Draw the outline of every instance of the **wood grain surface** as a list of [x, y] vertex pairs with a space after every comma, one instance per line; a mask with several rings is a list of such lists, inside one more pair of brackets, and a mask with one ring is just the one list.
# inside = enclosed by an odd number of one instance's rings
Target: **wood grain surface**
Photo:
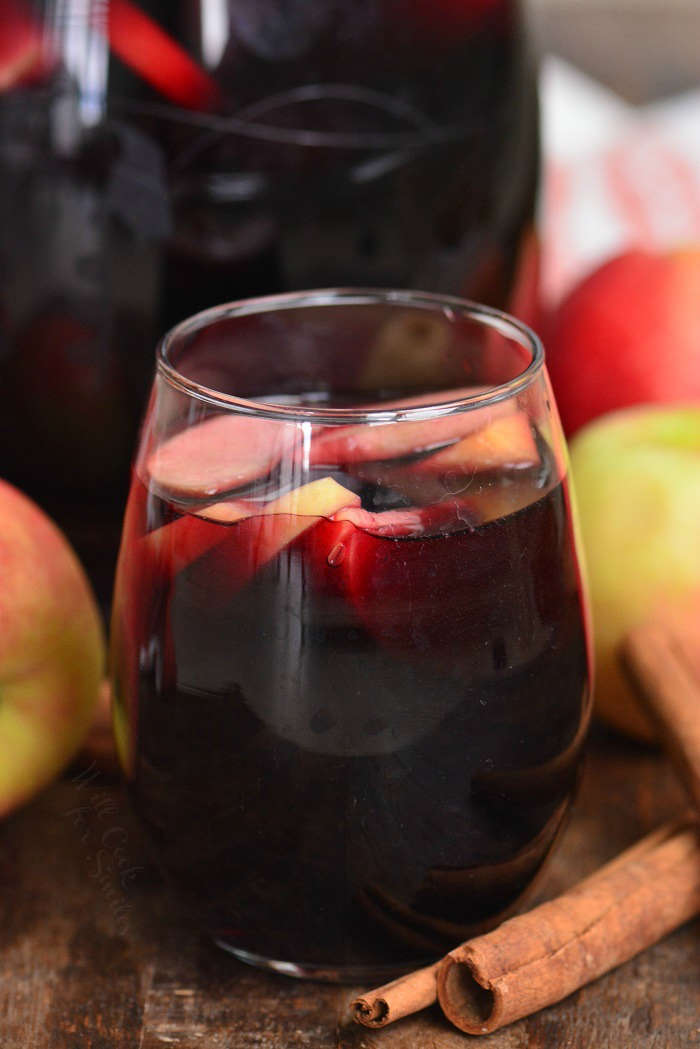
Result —
[[[376, 1033], [349, 1022], [348, 1006], [358, 988], [311, 984], [251, 970], [197, 935], [179, 929], [177, 912], [155, 871], [117, 783], [95, 767], [81, 763], [63, 780], [0, 827], [0, 1046], [4, 1049], [141, 1049], [216, 1047], [222, 1049], [456, 1049], [474, 1041], [450, 1028], [436, 1008]], [[700, 1045], [700, 923], [695, 921], [606, 977], [559, 1004], [479, 1042], [486, 1049], [675, 1049]], [[590, 748], [586, 772], [574, 813], [537, 895], [542, 899], [566, 887], [677, 811], [685, 798], [663, 756], [597, 732]]]

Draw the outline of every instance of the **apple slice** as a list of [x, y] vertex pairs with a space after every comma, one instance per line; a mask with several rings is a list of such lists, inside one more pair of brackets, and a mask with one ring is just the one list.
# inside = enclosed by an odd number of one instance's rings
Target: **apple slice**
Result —
[[[170, 551], [171, 571], [177, 572], [199, 560], [204, 553], [209, 554], [200, 564], [192, 566], [196, 576], [195, 589], [204, 595], [208, 603], [218, 604], [230, 600], [231, 594], [246, 584], [258, 571], [286, 549], [300, 536], [319, 521], [348, 506], [360, 507], [360, 497], [342, 486], [331, 477], [324, 477], [300, 486], [269, 502], [257, 504], [254, 514], [239, 518], [229, 526], [190, 514], [160, 529], [164, 534], [159, 541], [161, 549], [165, 543]], [[224, 521], [226, 503], [222, 506], [220, 522]], [[235, 512], [240, 512], [241, 503], [234, 504]], [[181, 531], [173, 532], [178, 525]]]
[[422, 311], [408, 310], [391, 317], [378, 331], [361, 373], [360, 382], [364, 387], [372, 389], [393, 384], [408, 387], [423, 387], [434, 380], [434, 376], [444, 370], [444, 365], [453, 337], [451, 326], [446, 317], [440, 314], [432, 315]]
[[[426, 457], [409, 463], [373, 462], [352, 464], [352, 473], [359, 479], [385, 489], [395, 489], [407, 498], [421, 506], [462, 498], [467, 491], [469, 499], [479, 499], [486, 488], [482, 474], [500, 470], [508, 471], [521, 470], [537, 465], [541, 460], [525, 413], [517, 413], [495, 420], [479, 431]], [[478, 513], [479, 520], [485, 520], [483, 513]], [[509, 485], [513, 482], [512, 475], [507, 478]]]
[[159, 488], [176, 497], [201, 499], [235, 489], [267, 475], [297, 440], [297, 430], [294, 425], [275, 421], [225, 414], [210, 417], [203, 422], [183, 430], [160, 445], [149, 457], [146, 466], [153, 481]]
[[2, 29], [0, 36], [0, 93], [20, 85], [30, 83], [49, 73], [54, 60], [46, 45], [40, 24], [35, 17], [30, 4], [21, 0], [0, 0], [0, 25]]
[[115, 729], [121, 761], [128, 774], [132, 769], [134, 754], [133, 738], [125, 726], [137, 724], [140, 672], [143, 658], [153, 659], [154, 641], [158, 649], [163, 687], [173, 687], [177, 678], [177, 666], [171, 619], [171, 592], [178, 572], [200, 558], [219, 543], [226, 531], [220, 524], [187, 514], [143, 535], [147, 523], [148, 491], [139, 479], [135, 477], [128, 501], [117, 573], [113, 607], [111, 660], [116, 700]]
[[[331, 521], [322, 521], [304, 537], [302, 556], [316, 588], [332, 599], [342, 600], [352, 608], [363, 627], [381, 644], [401, 651], [411, 659], [425, 651], [440, 652], [459, 650], [471, 633], [471, 616], [466, 614], [474, 598], [459, 584], [462, 576], [475, 573], [475, 565], [465, 571], [470, 562], [472, 531], [463, 524], [461, 531], [453, 535], [441, 535], [429, 528], [425, 536], [414, 532], [403, 531], [398, 520], [377, 524], [381, 514], [373, 515], [375, 521], [367, 521], [363, 515], [344, 511]], [[483, 575], [487, 580], [489, 567], [483, 564]], [[408, 514], [404, 525], [411, 525]]]
[[128, 502], [123, 529], [116, 584], [114, 607], [115, 615], [121, 618], [127, 643], [132, 646], [143, 643], [150, 614], [147, 609], [155, 603], [154, 595], [168, 592], [172, 580], [179, 571], [221, 542], [224, 531], [220, 524], [187, 514], [144, 534], [147, 520], [148, 491], [138, 478], [134, 478]]
[[304, 532], [325, 517], [330, 517], [347, 506], [360, 507], [360, 496], [343, 487], [331, 477], [325, 477], [303, 485], [268, 503], [259, 514], [241, 521], [231, 529], [216, 551], [217, 565], [225, 575], [237, 585], [242, 585], [262, 567], [288, 547]]
[[124, 553], [149, 585], [168, 576], [172, 577], [215, 547], [232, 539], [243, 549], [235, 560], [239, 567], [244, 559], [251, 562], [250, 575], [322, 516], [330, 517], [344, 507], [359, 507], [360, 497], [342, 486], [331, 477], [325, 477], [296, 488], [266, 503], [238, 500], [222, 502], [182, 516], [138, 538], [133, 538]]
[[527, 415], [520, 411], [494, 420], [481, 429], [464, 437], [457, 442], [411, 465], [410, 469], [415, 472], [428, 473], [443, 473], [450, 470], [456, 470], [468, 474], [500, 469], [521, 469], [533, 467], [539, 463], [540, 459]]
[[221, 98], [217, 84], [154, 20], [129, 0], [109, 0], [107, 33], [111, 50], [130, 68], [166, 98], [178, 105], [199, 110], [209, 110], [215, 108]]
[[425, 527], [420, 508], [378, 512], [371, 512], [359, 507], [346, 507], [334, 515], [333, 521], [348, 522], [355, 526], [373, 534], [398, 537], [415, 536], [423, 534]]
[[536, 487], [530, 474], [524, 474], [507, 484], [484, 485], [475, 490], [471, 499], [471, 504], [480, 524], [506, 517], [526, 508], [541, 498], [549, 489]]
[[389, 460], [404, 457], [457, 440], [484, 428], [492, 421], [510, 414], [515, 410], [511, 400], [481, 408], [423, 421], [394, 422], [385, 424], [361, 424], [335, 428], [328, 427], [312, 438], [309, 455], [311, 465], [334, 465], [343, 466], [358, 462]]
[[238, 500], [227, 500], [207, 505], [207, 506], [190, 510], [191, 513], [206, 520], [224, 524], [233, 524], [239, 521], [264, 511], [265, 504], [257, 501], [240, 499]]
[[475, 525], [478, 521], [470, 502], [451, 500], [427, 506], [377, 512], [368, 511], [359, 507], [347, 506], [333, 515], [333, 522], [347, 522], [364, 531], [380, 537], [404, 538], [443, 534], [447, 532], [458, 531]]

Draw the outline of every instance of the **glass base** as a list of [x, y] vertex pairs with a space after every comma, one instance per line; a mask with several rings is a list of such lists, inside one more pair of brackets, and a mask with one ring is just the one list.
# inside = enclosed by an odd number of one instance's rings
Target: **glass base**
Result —
[[407, 972], [430, 964], [434, 959], [428, 959], [396, 965], [347, 965], [335, 966], [312, 962], [294, 962], [269, 958], [237, 947], [223, 939], [214, 936], [214, 943], [243, 962], [257, 968], [282, 974], [299, 979], [305, 979], [331, 983], [358, 984], [382, 984], [400, 976]]

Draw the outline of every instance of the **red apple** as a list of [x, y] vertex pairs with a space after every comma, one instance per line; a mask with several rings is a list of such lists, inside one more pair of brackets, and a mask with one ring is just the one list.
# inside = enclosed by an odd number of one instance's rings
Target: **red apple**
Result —
[[588, 421], [610, 411], [642, 403], [670, 403], [700, 399], [700, 247], [693, 247], [667, 254], [652, 254], [637, 250], [624, 253], [601, 266], [573, 290], [556, 312], [547, 342], [547, 363], [565, 431], [571, 434]]
[[7, 483], [0, 481], [0, 758], [0, 818], [48, 783], [75, 754], [89, 728], [103, 673], [104, 651], [101, 621], [89, 583], [67, 540], [39, 507]]

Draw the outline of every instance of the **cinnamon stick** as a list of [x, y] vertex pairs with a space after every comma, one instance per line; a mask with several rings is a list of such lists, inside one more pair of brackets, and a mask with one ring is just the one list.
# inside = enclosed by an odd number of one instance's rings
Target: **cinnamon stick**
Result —
[[352, 1004], [353, 1016], [356, 1021], [369, 1028], [381, 1028], [403, 1017], [426, 1008], [434, 1003], [437, 997], [436, 975], [439, 962], [405, 975], [355, 1000]]
[[700, 911], [700, 827], [696, 817], [685, 817], [653, 833], [558, 898], [505, 922], [492, 932], [465, 943], [448, 954], [439, 965], [437, 976], [438, 999], [445, 1014], [456, 1027], [470, 1034], [486, 1034], [556, 1002], [640, 952]]
[[488, 1033], [560, 999], [628, 959], [700, 912], [700, 825], [696, 817], [687, 815], [650, 833], [565, 894], [460, 945], [438, 963], [406, 975], [355, 1000], [352, 1004], [355, 1021], [377, 1029], [431, 1005], [438, 998], [448, 1020], [469, 1034]]
[[700, 810], [700, 600], [686, 606], [668, 609], [632, 630], [623, 641], [620, 651], [622, 663], [655, 725], [659, 735], [694, 805]]

